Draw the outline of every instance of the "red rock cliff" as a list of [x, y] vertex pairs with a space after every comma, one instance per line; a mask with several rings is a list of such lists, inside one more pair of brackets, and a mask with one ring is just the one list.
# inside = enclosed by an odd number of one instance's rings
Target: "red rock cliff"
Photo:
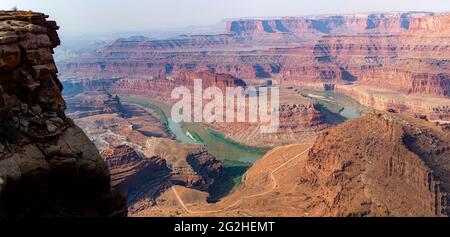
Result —
[[309, 153], [309, 157], [305, 170], [306, 175], [299, 181], [310, 185], [314, 191], [313, 197], [329, 206], [326, 212], [333, 216], [447, 216], [449, 211], [447, 194], [450, 190], [449, 169], [450, 158], [449, 135], [436, 126], [423, 121], [406, 117], [399, 117], [393, 114], [370, 114], [363, 118], [347, 122], [324, 133], [317, 140]]
[[382, 13], [364, 14], [338, 15], [303, 17], [289, 17], [274, 19], [250, 19], [232, 20], [227, 22], [225, 33], [238, 34], [257, 34], [280, 33], [304, 33], [327, 34], [341, 34], [382, 33], [386, 34], [397, 33], [408, 30], [412, 27], [416, 27], [417, 19], [421, 17], [434, 15], [432, 13], [408, 12], [403, 13]]
[[55, 22], [45, 20], [49, 16], [39, 13], [18, 11], [12, 12], [0, 11], [0, 163], [0, 215], [13, 216], [125, 216], [127, 212], [124, 199], [119, 195], [111, 192], [109, 183], [110, 177], [107, 167], [93, 144], [81, 130], [65, 114], [65, 103], [61, 95], [62, 86], [57, 76], [57, 70], [52, 56], [53, 49], [61, 43], [56, 32], [58, 28]]
[[114, 148], [110, 148], [103, 151], [102, 155], [106, 162], [111, 173], [111, 181], [113, 188], [127, 195], [129, 204], [131, 205], [142, 198], [147, 197], [153, 197], [158, 196], [160, 192], [170, 185], [169, 181], [170, 171], [167, 167], [165, 159], [156, 156], [152, 157], [146, 157], [127, 145], [121, 145]]

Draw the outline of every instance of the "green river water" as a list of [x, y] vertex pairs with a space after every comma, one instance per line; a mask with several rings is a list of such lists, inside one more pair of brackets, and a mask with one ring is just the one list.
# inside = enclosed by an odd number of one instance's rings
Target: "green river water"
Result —
[[362, 114], [369, 111], [369, 109], [350, 97], [333, 91], [320, 91], [308, 89], [296, 89], [299, 93], [306, 97], [311, 99], [315, 102], [319, 104], [319, 109], [324, 115], [328, 121], [335, 124], [339, 124], [344, 122], [347, 120], [355, 119], [361, 117]]
[[[170, 118], [171, 110], [171, 105], [162, 101], [140, 97], [128, 97], [120, 96], [122, 101], [143, 106], [151, 109], [158, 113], [161, 122], [172, 136], [181, 143], [196, 144], [203, 144], [211, 155], [222, 161], [226, 171], [232, 178], [231, 183], [224, 184], [224, 188], [221, 188], [222, 195], [225, 195], [241, 182], [241, 177], [251, 166], [255, 162], [271, 149], [269, 148], [260, 148], [247, 146], [228, 139], [221, 134], [203, 126], [199, 123], [178, 123]], [[364, 109], [359, 103], [349, 97], [336, 93], [311, 90], [296, 89], [297, 92], [311, 99], [320, 104], [319, 108], [325, 116], [327, 120], [335, 124], [339, 124], [349, 119], [353, 119], [359, 117]]]
[[[170, 118], [171, 110], [171, 105], [162, 101], [140, 97], [121, 97], [121, 101], [137, 104], [154, 110], [159, 113], [161, 122], [176, 139], [182, 143], [195, 143], [205, 145], [209, 153], [226, 164], [234, 165], [239, 164], [246, 164], [250, 165], [263, 156], [270, 148], [251, 147], [235, 142], [212, 130], [203, 126], [199, 123], [177, 123]], [[336, 124], [342, 123], [346, 120], [360, 117], [364, 107], [354, 100], [347, 96], [337, 93], [303, 89], [294, 89], [299, 93], [307, 97], [312, 99], [320, 104], [319, 108], [329, 121]]]
[[123, 102], [133, 103], [156, 110], [159, 112], [161, 119], [161, 123], [163, 123], [177, 140], [182, 143], [196, 143], [205, 145], [209, 153], [216, 157], [217, 159], [231, 163], [253, 163], [264, 155], [269, 149], [267, 148], [259, 148], [246, 146], [238, 143], [226, 138], [221, 134], [202, 126], [198, 123], [177, 123], [170, 118], [170, 112], [171, 106], [168, 104], [161, 101], [139, 97], [120, 97]]

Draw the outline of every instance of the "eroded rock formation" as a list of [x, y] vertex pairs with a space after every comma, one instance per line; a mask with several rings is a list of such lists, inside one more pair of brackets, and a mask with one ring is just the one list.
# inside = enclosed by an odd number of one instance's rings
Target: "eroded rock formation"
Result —
[[60, 42], [56, 31], [58, 27], [55, 22], [45, 20], [49, 16], [39, 13], [17, 11], [11, 12], [0, 11], [0, 162], [0, 215], [13, 216], [126, 216], [127, 212], [124, 197], [110, 190], [110, 178], [108, 169], [94, 145], [83, 132], [65, 114], [66, 106], [61, 94], [63, 88], [57, 76], [57, 70], [52, 56], [53, 50]]
[[285, 33], [336, 34], [349, 33], [353, 34], [370, 33], [379, 33], [388, 34], [397, 33], [426, 24], [417, 22], [417, 19], [427, 16], [432, 16], [435, 14], [424, 12], [407, 12], [403, 13], [381, 13], [363, 14], [331, 15], [304, 17], [288, 17], [277, 19], [254, 19], [234, 20], [228, 21], [225, 32], [233, 34], [268, 34]]
[[273, 147], [295, 143], [306, 143], [314, 141], [314, 140], [318, 133], [327, 128], [332, 126], [332, 122], [327, 120], [315, 106], [312, 102], [303, 104], [289, 103], [281, 104], [279, 110], [279, 126], [276, 132], [268, 133], [263, 133], [261, 129], [262, 126], [269, 126], [269, 123], [259, 122], [252, 123], [252, 122], [217, 123], [217, 122], [207, 125], [232, 140], [249, 146], [258, 147]]
[[68, 108], [67, 112], [71, 118], [77, 118], [85, 116], [106, 113], [119, 113], [122, 109], [122, 105], [118, 96], [114, 96], [104, 91], [91, 91], [78, 94], [72, 97], [68, 96], [65, 98]]
[[203, 191], [209, 194], [208, 198], [210, 201], [214, 201], [221, 197], [224, 187], [227, 187], [231, 181], [231, 177], [224, 169], [223, 163], [210, 154], [208, 152], [204, 147], [196, 144], [182, 144], [174, 140], [162, 139], [152, 139], [148, 141], [147, 146], [143, 149], [146, 156], [159, 156], [165, 159], [170, 170], [170, 182], [174, 185], [180, 185], [192, 189]]
[[111, 184], [113, 188], [127, 195], [129, 206], [143, 197], [156, 197], [162, 191], [170, 186], [169, 178], [170, 176], [170, 171], [167, 166], [165, 160], [160, 157], [155, 156], [147, 158], [129, 146], [125, 145], [121, 145], [117, 147], [104, 150], [101, 154], [108, 166], [111, 174]]
[[450, 160], [449, 134], [441, 130], [437, 126], [421, 120], [405, 117], [400, 117], [394, 114], [378, 114], [374, 113], [363, 118], [351, 121], [325, 132], [319, 137], [310, 151], [308, 161], [298, 182], [310, 187], [312, 198], [325, 204], [325, 212], [333, 216], [447, 216], [449, 211], [447, 194], [450, 188], [448, 164]]
[[[88, 101], [103, 103], [103, 99], [97, 100], [99, 96], [104, 99], [105, 92], [96, 90], [88, 91], [76, 95], [68, 96], [70, 110], [75, 111], [70, 116], [83, 114], [74, 121], [83, 129], [98, 148], [107, 164], [111, 174], [111, 184], [113, 189], [127, 196], [130, 214], [155, 205], [156, 198], [173, 185], [181, 185], [189, 188], [207, 192], [210, 200], [216, 200], [221, 193], [222, 185], [227, 185], [231, 182], [230, 177], [224, 170], [221, 162], [217, 160], [199, 145], [189, 144], [181, 144], [173, 139], [161, 122], [160, 118], [161, 114], [157, 113], [153, 109], [127, 103], [120, 103], [120, 112], [114, 111], [104, 111], [98, 114], [88, 114], [85, 109], [91, 110], [98, 103], [84, 103]], [[74, 106], [80, 103], [85, 106]]]
[[147, 97], [159, 99], [166, 101], [177, 101], [171, 98], [171, 92], [177, 87], [183, 86], [189, 88], [193, 94], [194, 82], [197, 78], [201, 80], [201, 87], [204, 89], [210, 87], [216, 87], [220, 89], [224, 92], [226, 87], [235, 87], [239, 86], [244, 87], [246, 86], [245, 82], [228, 74], [219, 74], [206, 71], [201, 71], [197, 72], [191, 71], [184, 71], [179, 73], [179, 75], [175, 77], [171, 77], [161, 76], [157, 78], [149, 79], [122, 79], [111, 83], [107, 90], [113, 93], [123, 95], [130, 95]]

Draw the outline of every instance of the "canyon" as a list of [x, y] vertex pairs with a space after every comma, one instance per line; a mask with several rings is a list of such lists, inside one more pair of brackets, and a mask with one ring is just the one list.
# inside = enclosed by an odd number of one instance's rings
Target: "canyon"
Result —
[[[67, 98], [77, 117], [76, 121], [103, 152], [104, 159], [122, 160], [109, 168], [129, 197], [129, 213], [133, 216], [447, 216], [446, 183], [448, 154], [449, 89], [449, 27], [450, 18], [448, 14], [408, 12], [401, 13], [357, 14], [337, 16], [318, 16], [260, 20], [254, 19], [229, 20], [222, 35], [190, 35], [158, 40], [137, 36], [119, 39], [88, 54], [58, 62]], [[227, 87], [276, 86], [280, 88], [280, 131], [272, 134], [261, 134], [259, 123], [205, 123], [200, 126], [215, 133], [212, 140], [196, 126], [181, 123], [181, 134], [173, 134], [169, 109], [176, 100], [171, 98], [172, 89], [182, 86], [192, 89], [194, 79], [202, 79], [202, 88], [214, 86], [223, 90]], [[230, 143], [248, 150], [264, 148], [264, 152], [254, 158], [222, 147], [221, 143]], [[152, 178], [146, 163], [158, 160], [165, 164], [152, 171], [162, 175]], [[130, 112], [130, 107], [148, 113], [152, 119], [145, 119]], [[231, 180], [238, 185], [217, 188], [217, 184]], [[226, 173], [240, 166], [243, 170], [235, 176]], [[136, 188], [140, 194], [130, 192], [128, 188]], [[169, 146], [177, 147], [174, 156]], [[202, 156], [193, 159], [191, 152]], [[239, 158], [237, 163], [232, 158], [235, 154]], [[168, 120], [159, 123], [161, 116]], [[145, 132], [142, 127], [153, 128]], [[237, 166], [230, 169], [230, 163]]]
[[[67, 56], [55, 63], [53, 50], [61, 43], [57, 33], [58, 26], [44, 14], [20, 11], [0, 11], [0, 216], [321, 216], [449, 216], [450, 118], [450, 14], [419, 12], [356, 14], [229, 20], [223, 33], [215, 35], [185, 35], [164, 39], [155, 39], [139, 36], [118, 39], [93, 50]], [[260, 133], [260, 122], [210, 123], [175, 122], [169, 112], [176, 101], [170, 94], [177, 87], [193, 88], [195, 79], [202, 79], [202, 88], [277, 87], [280, 92], [280, 129], [274, 133]], [[246, 101], [256, 95], [244, 94]], [[242, 107], [246, 112], [253, 108], [246, 105]]]
[[[283, 88], [280, 111], [282, 127], [278, 133], [259, 136], [259, 124], [237, 123], [204, 125], [208, 129], [213, 129], [214, 133], [202, 132], [205, 128], [197, 128], [195, 124], [186, 128], [180, 127], [181, 134], [175, 134], [171, 126], [170, 112], [166, 111], [174, 100], [170, 96], [170, 91], [176, 87], [181, 86], [192, 88], [194, 79], [202, 77], [203, 87], [215, 86], [219, 88], [242, 86], [247, 86], [244, 82], [229, 75], [218, 74], [209, 72], [187, 72], [176, 78], [167, 77], [150, 80], [74, 80], [62, 82], [66, 91], [65, 98], [69, 105], [68, 114], [85, 132], [101, 152], [110, 169], [113, 188], [127, 196], [129, 215], [137, 215], [141, 212], [158, 206], [157, 200], [161, 194], [175, 186], [184, 188], [190, 192], [198, 192], [208, 202], [218, 201], [230, 192], [250, 164], [261, 156], [251, 150], [264, 146], [274, 146], [296, 142], [313, 141], [318, 133], [330, 125], [311, 100], [291, 89]], [[225, 138], [216, 137], [215, 132], [222, 134]], [[187, 138], [188, 131], [195, 137]], [[187, 137], [182, 141], [178, 136]], [[157, 209], [165, 213], [164, 209]]]
[[242, 179], [242, 184], [229, 195], [216, 203], [206, 203], [203, 194], [177, 186], [165, 192], [156, 200], [158, 206], [137, 212], [134, 216], [152, 216], [161, 214], [158, 208], [166, 210], [165, 215], [190, 216], [406, 216], [448, 216], [448, 164], [450, 155], [449, 134], [440, 127], [423, 120], [393, 113], [375, 112], [323, 132], [313, 144], [294, 144], [275, 148], [255, 163]]
[[154, 204], [154, 200], [163, 192], [175, 184], [201, 191], [208, 192], [207, 197], [212, 200], [219, 198], [223, 194], [221, 190], [226, 190], [230, 184], [231, 178], [224, 169], [223, 164], [205, 150], [202, 146], [195, 144], [184, 144], [175, 140], [174, 136], [161, 122], [163, 118], [161, 113], [154, 109], [120, 101], [119, 97], [112, 98], [110, 94], [100, 91], [86, 91], [72, 96], [67, 96], [67, 101], [78, 105], [79, 99], [83, 102], [81, 107], [72, 106], [68, 115], [74, 117], [74, 121], [83, 129], [99, 150], [101, 155], [105, 161], [111, 174], [111, 184], [113, 189], [127, 197], [129, 215]]
[[[342, 87], [341, 92], [353, 97], [362, 103], [369, 104], [368, 98], [381, 109], [386, 110], [393, 107], [402, 112], [413, 114], [417, 112], [434, 120], [447, 120], [449, 97], [449, 34], [448, 29], [450, 15], [446, 13], [405, 12], [400, 13], [361, 14], [330, 16], [296, 17], [267, 20], [250, 19], [230, 20], [223, 35], [195, 35], [163, 40], [154, 40], [143, 37], [133, 37], [119, 39], [102, 48], [98, 48], [90, 54], [58, 62], [61, 76], [64, 80], [117, 78], [127, 80], [119, 84], [124, 88], [156, 78], [171, 77], [175, 78], [187, 71], [206, 71], [222, 74], [228, 74], [240, 79], [249, 84], [264, 85], [268, 83], [276, 85], [294, 85], [313, 88], [323, 88], [325, 83]], [[426, 98], [423, 103], [410, 103], [389, 98], [391, 94], [400, 93], [406, 95], [415, 95]], [[347, 89], [349, 83], [369, 88], [369, 91], [356, 86]], [[387, 93], [378, 93], [373, 90], [385, 90]]]
[[[260, 134], [259, 131], [262, 124], [260, 121], [255, 122], [229, 123], [220, 122], [207, 124], [210, 128], [223, 134], [228, 138], [244, 145], [250, 146], [269, 147], [280, 145], [285, 145], [293, 142], [312, 141], [317, 134], [324, 129], [330, 126], [332, 122], [327, 120], [319, 111], [316, 104], [309, 99], [290, 89], [286, 88], [281, 88], [280, 107], [279, 111], [280, 115], [280, 127], [277, 132], [268, 134]], [[170, 106], [178, 100], [171, 99], [171, 92], [178, 87], [183, 86], [189, 89], [193, 92], [194, 80], [200, 78], [202, 79], [202, 87], [207, 88], [213, 86], [222, 90], [224, 95], [227, 87], [235, 88], [240, 86], [244, 90], [247, 85], [244, 81], [227, 74], [220, 74], [207, 71], [185, 71], [176, 76], [159, 76], [156, 78], [148, 80], [142, 79], [112, 79], [90, 80], [69, 80], [63, 82], [66, 89], [69, 91], [67, 101], [71, 102], [84, 97], [83, 103], [78, 102], [74, 104], [82, 104], [86, 107], [88, 98], [96, 94], [101, 93], [113, 94], [119, 96], [129, 96], [152, 99], [165, 102]], [[171, 118], [171, 111], [166, 111], [165, 117]], [[247, 105], [244, 109], [248, 118], [249, 108]], [[81, 91], [85, 92], [71, 96], [71, 92], [76, 93]], [[78, 108], [87, 113], [85, 108]], [[103, 108], [109, 108], [106, 106], [101, 103]], [[248, 101], [248, 95], [245, 100]]]

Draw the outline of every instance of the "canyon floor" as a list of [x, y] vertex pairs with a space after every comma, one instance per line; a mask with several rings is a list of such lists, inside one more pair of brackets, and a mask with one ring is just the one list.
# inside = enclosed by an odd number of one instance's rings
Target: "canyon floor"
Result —
[[156, 201], [156, 206], [132, 214], [132, 216], [308, 216], [310, 213], [314, 215], [318, 214], [311, 211], [321, 203], [307, 203], [308, 198], [307, 192], [298, 185], [297, 173], [298, 167], [304, 166], [306, 161], [309, 149], [313, 144], [296, 144], [273, 149], [262, 158], [255, 163], [249, 171], [242, 178], [241, 184], [230, 194], [217, 203], [211, 204], [206, 201], [207, 193], [203, 193], [198, 191], [179, 186], [173, 186], [164, 192]]

